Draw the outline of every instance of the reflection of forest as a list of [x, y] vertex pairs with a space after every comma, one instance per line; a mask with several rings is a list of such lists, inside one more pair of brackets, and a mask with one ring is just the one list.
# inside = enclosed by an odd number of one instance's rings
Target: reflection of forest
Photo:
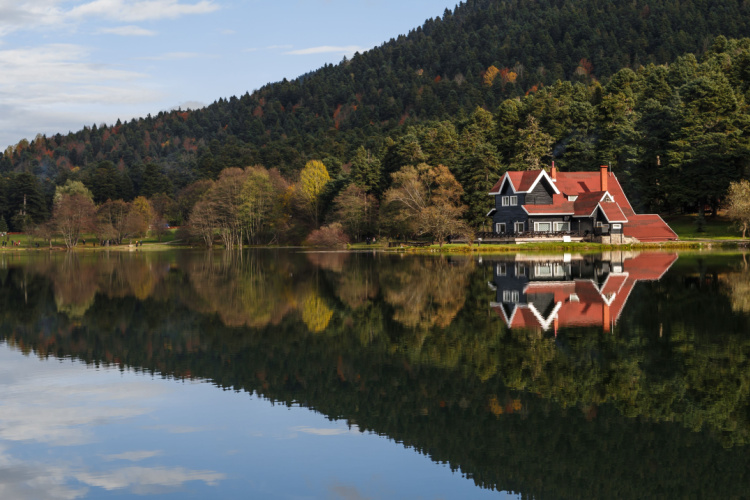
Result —
[[226, 257], [225, 253], [72, 256], [0, 262], [0, 336], [26, 352], [78, 357], [88, 362], [116, 363], [178, 377], [205, 377], [224, 387], [253, 391], [273, 400], [298, 403], [387, 436], [461, 469], [481, 486], [520, 491], [531, 496], [580, 497], [605, 496], [634, 497], [741, 496], [750, 489], [750, 459], [744, 446], [750, 439], [747, 393], [750, 387], [748, 316], [735, 299], [750, 278], [737, 257], [681, 257], [662, 281], [635, 286], [615, 331], [606, 334], [599, 328], [563, 328], [557, 336], [534, 330], [508, 330], [489, 304], [495, 295], [487, 286], [494, 268], [468, 259], [414, 258], [379, 254], [337, 253], [284, 254], [267, 251]]

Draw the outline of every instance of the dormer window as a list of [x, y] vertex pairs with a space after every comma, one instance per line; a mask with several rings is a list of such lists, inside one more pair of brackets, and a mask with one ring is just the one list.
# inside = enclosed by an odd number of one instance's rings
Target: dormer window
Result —
[[567, 198], [567, 200], [573, 202], [571, 201], [576, 201], [578, 197], [577, 195], [568, 195]]
[[613, 201], [612, 197], [608, 194], [606, 194], [603, 199], [603, 202], [609, 202], [609, 203], [613, 202]]
[[502, 206], [517, 206], [518, 202], [518, 197], [516, 196], [503, 196], [502, 199]]

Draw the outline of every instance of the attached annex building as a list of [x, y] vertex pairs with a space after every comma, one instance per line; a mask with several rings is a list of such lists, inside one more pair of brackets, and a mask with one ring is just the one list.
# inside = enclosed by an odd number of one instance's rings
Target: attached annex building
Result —
[[488, 194], [495, 197], [495, 206], [487, 215], [492, 218], [493, 232], [500, 237], [554, 237], [573, 236], [614, 244], [644, 242], [660, 242], [678, 240], [677, 235], [658, 214], [636, 214], [625, 195], [617, 178], [606, 166], [601, 166], [599, 172], [558, 172], [553, 164], [549, 173], [544, 170], [506, 172]]

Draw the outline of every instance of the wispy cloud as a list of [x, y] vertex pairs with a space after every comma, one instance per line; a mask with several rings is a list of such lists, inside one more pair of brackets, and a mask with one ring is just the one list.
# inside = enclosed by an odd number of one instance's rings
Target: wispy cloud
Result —
[[172, 60], [183, 60], [196, 58], [203, 57], [216, 57], [209, 55], [200, 53], [192, 52], [171, 52], [155, 56], [151, 56], [141, 57], [137, 59], [142, 60], [163, 61]]
[[359, 434], [358, 429], [355, 425], [352, 429], [346, 428], [316, 428], [300, 426], [301, 427], [294, 427], [290, 430], [297, 432], [322, 436], [331, 436], [347, 434]]
[[154, 457], [162, 454], [162, 451], [157, 450], [151, 451], [135, 451], [119, 453], [119, 454], [104, 455], [101, 457], [108, 461], [121, 460], [134, 461], [139, 461]]
[[186, 3], [179, 0], [98, 0], [79, 2], [72, 6], [69, 0], [36, 0], [32, 2], [16, 2], [5, 0], [0, 0], [0, 37], [15, 31], [27, 29], [52, 28], [64, 29], [89, 19], [106, 20], [117, 22], [130, 22], [153, 21], [164, 19], [174, 19], [188, 15], [208, 14], [221, 8], [215, 1], [203, 0], [193, 3]]
[[154, 31], [132, 25], [127, 26], [123, 26], [110, 28], [102, 28], [97, 31], [98, 34], [111, 34], [123, 36], [155, 36], [157, 33]]
[[97, 17], [126, 22], [166, 19], [174, 19], [185, 15], [209, 13], [218, 10], [219, 6], [213, 2], [205, 0], [190, 4], [181, 2], [177, 0], [142, 0], [138, 1], [116, 0], [95, 0], [75, 7], [68, 12], [66, 17], [75, 18]]
[[320, 46], [288, 51], [284, 54], [293, 55], [308, 55], [328, 53], [352, 54], [366, 50], [365, 48], [354, 45], [348, 46]]
[[293, 48], [293, 45], [288, 44], [286, 45], [271, 45], [264, 48], [267, 50], [282, 50], [289, 49]]

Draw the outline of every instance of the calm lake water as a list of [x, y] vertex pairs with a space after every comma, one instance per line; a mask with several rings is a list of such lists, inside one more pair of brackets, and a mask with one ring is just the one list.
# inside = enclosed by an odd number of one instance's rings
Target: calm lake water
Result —
[[311, 253], [267, 250], [232, 254], [220, 253], [0, 254], [0, 497], [22, 499], [137, 498], [742, 498], [750, 491], [750, 256], [741, 254], [685, 253], [636, 253], [431, 257], [376, 253]]

